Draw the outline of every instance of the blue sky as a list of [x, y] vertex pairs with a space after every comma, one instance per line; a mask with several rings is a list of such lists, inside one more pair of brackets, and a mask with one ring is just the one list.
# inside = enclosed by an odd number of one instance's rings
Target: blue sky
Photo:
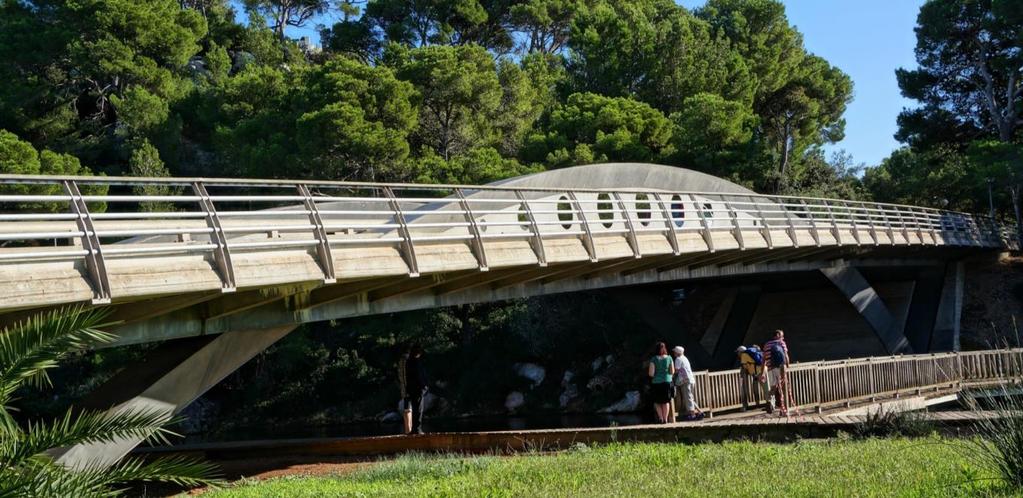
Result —
[[[854, 100], [849, 104], [845, 116], [847, 122], [845, 139], [828, 149], [833, 150], [843, 149], [852, 155], [855, 162], [876, 165], [900, 144], [892, 137], [897, 129], [896, 118], [902, 108], [912, 106], [912, 101], [903, 98], [899, 91], [894, 72], [899, 67], [915, 68], [914, 46], [916, 17], [923, 0], [783, 0], [789, 20], [804, 36], [804, 44], [808, 50], [826, 59], [849, 75], [854, 83]], [[704, 4], [703, 0], [682, 0], [682, 4], [690, 8]]]
[[[783, 0], [790, 21], [804, 36], [804, 44], [808, 50], [824, 58], [850, 75], [854, 83], [854, 100], [849, 104], [845, 117], [847, 121], [845, 139], [828, 150], [844, 150], [852, 155], [854, 162], [876, 165], [900, 144], [892, 137], [896, 130], [896, 118], [901, 109], [913, 103], [901, 97], [894, 74], [896, 67], [915, 67], [913, 48], [915, 43], [914, 27], [918, 10], [924, 0]], [[314, 25], [302, 30], [289, 30], [289, 36], [296, 37], [307, 35], [315, 44], [320, 41]], [[704, 4], [706, 0], [679, 0], [682, 5], [693, 8]], [[335, 16], [327, 16], [312, 23], [333, 24]]]

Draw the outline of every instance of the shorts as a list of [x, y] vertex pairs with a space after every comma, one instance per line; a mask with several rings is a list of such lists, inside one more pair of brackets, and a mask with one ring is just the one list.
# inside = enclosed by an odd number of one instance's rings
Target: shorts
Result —
[[673, 393], [672, 384], [668, 381], [663, 383], [657, 383], [651, 384], [651, 390], [652, 402], [660, 404], [665, 404], [670, 402]]
[[780, 385], [781, 375], [781, 368], [773, 368], [768, 371], [768, 381], [770, 386], [774, 387]]

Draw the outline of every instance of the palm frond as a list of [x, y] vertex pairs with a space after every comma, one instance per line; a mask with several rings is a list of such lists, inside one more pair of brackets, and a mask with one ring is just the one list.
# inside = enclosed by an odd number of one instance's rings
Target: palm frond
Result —
[[63, 416], [49, 423], [30, 422], [21, 436], [11, 441], [4, 441], [0, 446], [0, 465], [16, 465], [51, 448], [65, 447], [80, 444], [113, 442], [123, 439], [134, 439], [153, 440], [167, 444], [167, 436], [175, 434], [163, 427], [175, 421], [170, 411], [150, 408], [121, 410], [112, 412], [67, 410]]
[[105, 482], [92, 475], [75, 472], [56, 463], [33, 460], [19, 466], [11, 467], [0, 467], [0, 498], [23, 498], [69, 496], [88, 498], [96, 498], [116, 496], [117, 492], [110, 489]]
[[110, 312], [99, 309], [88, 309], [78, 306], [70, 308], [60, 309], [32, 316], [0, 332], [0, 404], [4, 405], [13, 392], [25, 382], [42, 387], [49, 384], [48, 370], [56, 367], [61, 359], [69, 353], [97, 344], [111, 341], [115, 336], [98, 329]]
[[191, 487], [203, 485], [212, 485], [220, 482], [220, 472], [218, 467], [213, 463], [196, 458], [182, 455], [176, 455], [145, 460], [136, 458], [126, 458], [113, 467], [102, 470], [102, 474], [107, 481], [108, 486], [125, 483], [138, 482], [162, 482]]

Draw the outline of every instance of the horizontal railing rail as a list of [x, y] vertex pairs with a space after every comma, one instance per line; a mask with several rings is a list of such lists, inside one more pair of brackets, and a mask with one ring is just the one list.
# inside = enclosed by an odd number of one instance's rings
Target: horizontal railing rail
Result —
[[606, 236], [624, 236], [637, 259], [643, 257], [644, 241], [653, 236], [667, 242], [675, 255], [682, 253], [681, 239], [689, 233], [703, 240], [709, 253], [721, 248], [715, 234], [731, 234], [734, 249], [815, 246], [939, 245], [969, 247], [1016, 247], [1012, 229], [984, 216], [916, 206], [822, 198], [712, 192], [680, 192], [651, 189], [522, 188], [507, 186], [439, 185], [291, 180], [262, 180], [202, 178], [69, 177], [0, 175], [0, 264], [67, 259], [84, 261], [95, 295], [94, 302], [107, 302], [113, 297], [105, 260], [158, 255], [205, 254], [215, 265], [226, 293], [237, 288], [232, 253], [302, 249], [315, 252], [326, 283], [342, 278], [334, 269], [333, 251], [354, 245], [398, 248], [411, 276], [419, 275], [418, 246], [456, 242], [469, 246], [481, 272], [489, 269], [487, 252], [491, 243], [508, 240], [529, 241], [539, 265], [546, 265], [545, 242], [565, 237], [581, 239], [592, 262], [601, 258], [594, 239]]
[[[830, 361], [794, 363], [788, 369], [787, 376], [792, 407], [819, 411], [826, 408], [910, 394], [916, 395], [947, 390], [958, 390], [971, 385], [1008, 382], [1023, 382], [1023, 348], [890, 356]], [[744, 389], [750, 406], [764, 403], [760, 390], [745, 384], [738, 370], [696, 372], [695, 392], [698, 405], [709, 413], [741, 409]]]

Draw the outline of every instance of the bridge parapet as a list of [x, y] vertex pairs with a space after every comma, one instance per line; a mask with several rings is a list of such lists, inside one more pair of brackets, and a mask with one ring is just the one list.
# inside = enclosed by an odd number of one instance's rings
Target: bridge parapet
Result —
[[537, 266], [559, 263], [659, 257], [663, 265], [684, 254], [778, 248], [916, 246], [1015, 248], [1016, 239], [1012, 232], [988, 217], [915, 206], [821, 198], [635, 189], [579, 189], [309, 181], [182, 178], [0, 176], [0, 280], [9, 291], [0, 296], [0, 310], [91, 300], [96, 304], [186, 292], [232, 292], [237, 289], [357, 280], [361, 279]]

